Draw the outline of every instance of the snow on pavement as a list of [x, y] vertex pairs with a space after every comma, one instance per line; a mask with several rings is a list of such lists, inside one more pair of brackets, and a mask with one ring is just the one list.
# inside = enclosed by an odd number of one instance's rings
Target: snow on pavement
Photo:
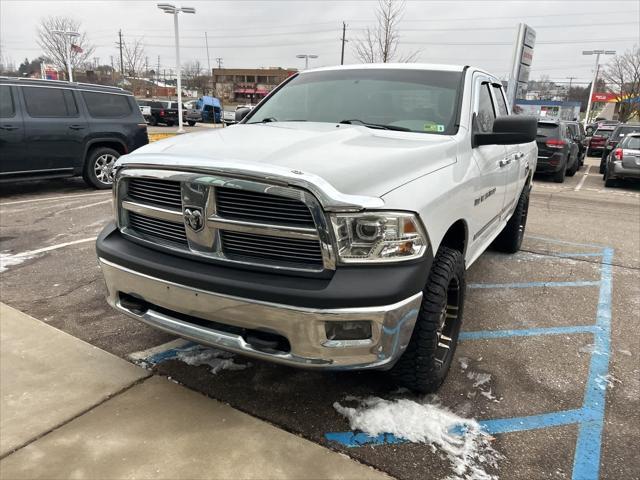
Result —
[[207, 365], [211, 368], [210, 373], [216, 374], [223, 370], [243, 370], [251, 364], [241, 364], [235, 363], [233, 359], [234, 355], [231, 353], [198, 345], [191, 349], [177, 352], [176, 359], [193, 366]]
[[[454, 475], [449, 479], [480, 480], [492, 480], [498, 477], [487, 472], [485, 467], [497, 468], [497, 461], [503, 457], [490, 445], [493, 438], [484, 432], [476, 420], [460, 417], [439, 404], [434, 397], [421, 403], [404, 398], [388, 400], [377, 397], [370, 397], [358, 400], [356, 407], [343, 406], [337, 401], [333, 405], [337, 412], [347, 418], [352, 430], [359, 430], [371, 436], [389, 433], [412, 442], [430, 444], [434, 450], [443, 454], [452, 464]], [[349, 397], [346, 401], [354, 401], [353, 397]]]

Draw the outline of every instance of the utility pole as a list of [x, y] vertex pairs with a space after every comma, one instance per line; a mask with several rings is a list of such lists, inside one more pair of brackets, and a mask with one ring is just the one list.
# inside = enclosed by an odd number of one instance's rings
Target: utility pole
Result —
[[343, 65], [344, 63], [344, 58], [345, 42], [347, 42], [346, 38], [346, 24], [343, 20], [343, 29], [341, 41], [342, 41], [341, 54], [341, 60], [340, 64]]
[[569, 84], [567, 92], [567, 101], [569, 100], [570, 92], [572, 87], [572, 83], [573, 79], [575, 79], [578, 77], [568, 76], [570, 77], [565, 77], [569, 80]]
[[123, 47], [122, 32], [123, 31], [119, 30], [119, 40], [118, 44], [120, 56], [120, 60], [121, 76], [123, 80], [124, 78], [124, 71], [123, 54], [123, 50], [122, 52]]
[[218, 69], [222, 69], [223, 59], [224, 58], [218, 57], [215, 59], [218, 65]]
[[584, 123], [585, 127], [589, 123], [589, 119], [591, 112], [592, 103], [592, 99], [599, 72], [599, 62], [601, 54], [608, 55], [615, 55], [617, 51], [609, 50], [593, 50], [591, 51], [583, 51], [582, 54], [585, 55], [596, 55], [596, 62], [593, 80], [591, 84], [586, 114]]
[[155, 97], [159, 96], [157, 95], [159, 86], [160, 78], [160, 56], [159, 54], [157, 60], [156, 79], [156, 86]]
[[[211, 90], [211, 86], [210, 82], [212, 81], [212, 72], [211, 68], [210, 61], [209, 49], [207, 32], [205, 30], [205, 39], [207, 55], [208, 69], [207, 79], [207, 84]], [[211, 92], [207, 92], [205, 93], [210, 93]]]

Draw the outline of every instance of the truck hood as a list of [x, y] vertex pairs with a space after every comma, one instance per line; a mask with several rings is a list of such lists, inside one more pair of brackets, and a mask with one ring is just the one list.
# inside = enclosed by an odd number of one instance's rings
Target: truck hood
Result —
[[453, 137], [438, 135], [372, 129], [357, 125], [338, 125], [331, 123], [291, 122], [276, 122], [253, 125], [244, 124], [177, 136], [149, 144], [121, 158], [120, 165], [150, 164], [175, 168], [188, 167], [197, 168], [220, 162], [241, 169], [259, 168], [260, 164], [287, 172], [307, 174], [319, 177], [343, 194], [381, 198], [386, 193], [404, 184], [455, 162], [456, 148]]

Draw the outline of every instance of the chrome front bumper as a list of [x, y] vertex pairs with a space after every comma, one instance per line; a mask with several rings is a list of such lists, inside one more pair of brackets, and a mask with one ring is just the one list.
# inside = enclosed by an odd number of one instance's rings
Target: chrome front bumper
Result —
[[[321, 369], [383, 369], [391, 367], [404, 351], [411, 337], [422, 299], [421, 292], [392, 305], [360, 308], [318, 309], [302, 308], [229, 296], [181, 285], [139, 273], [99, 258], [108, 290], [108, 302], [115, 309], [157, 328], [202, 344], [257, 358], [298, 367]], [[244, 329], [274, 333], [286, 338], [291, 346], [288, 352], [266, 351], [252, 345], [241, 335], [207, 326], [206, 321]], [[327, 339], [325, 323], [337, 321], [371, 321], [372, 333], [370, 339], [342, 341]], [[148, 304], [148, 308], [137, 312], [123, 306], [119, 294], [125, 294], [142, 299]], [[193, 323], [179, 314], [187, 315], [203, 321]], [[167, 312], [178, 312], [174, 316]]]

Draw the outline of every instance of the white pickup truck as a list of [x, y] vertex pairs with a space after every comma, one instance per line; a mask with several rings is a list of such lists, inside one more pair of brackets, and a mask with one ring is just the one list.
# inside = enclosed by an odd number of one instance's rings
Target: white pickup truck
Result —
[[412, 64], [374, 64], [307, 70], [288, 79], [254, 109], [239, 110], [237, 127], [180, 136], [150, 144], [118, 159], [114, 191], [116, 218], [98, 237], [97, 252], [108, 290], [108, 302], [116, 309], [153, 326], [200, 343], [257, 358], [303, 368], [388, 370], [393, 381], [421, 392], [433, 391], [442, 383], [452, 361], [463, 317], [466, 270], [492, 243], [506, 252], [517, 252], [523, 239], [533, 173], [537, 163], [536, 122], [534, 118], [510, 115], [500, 80], [486, 72], [472, 67]]

